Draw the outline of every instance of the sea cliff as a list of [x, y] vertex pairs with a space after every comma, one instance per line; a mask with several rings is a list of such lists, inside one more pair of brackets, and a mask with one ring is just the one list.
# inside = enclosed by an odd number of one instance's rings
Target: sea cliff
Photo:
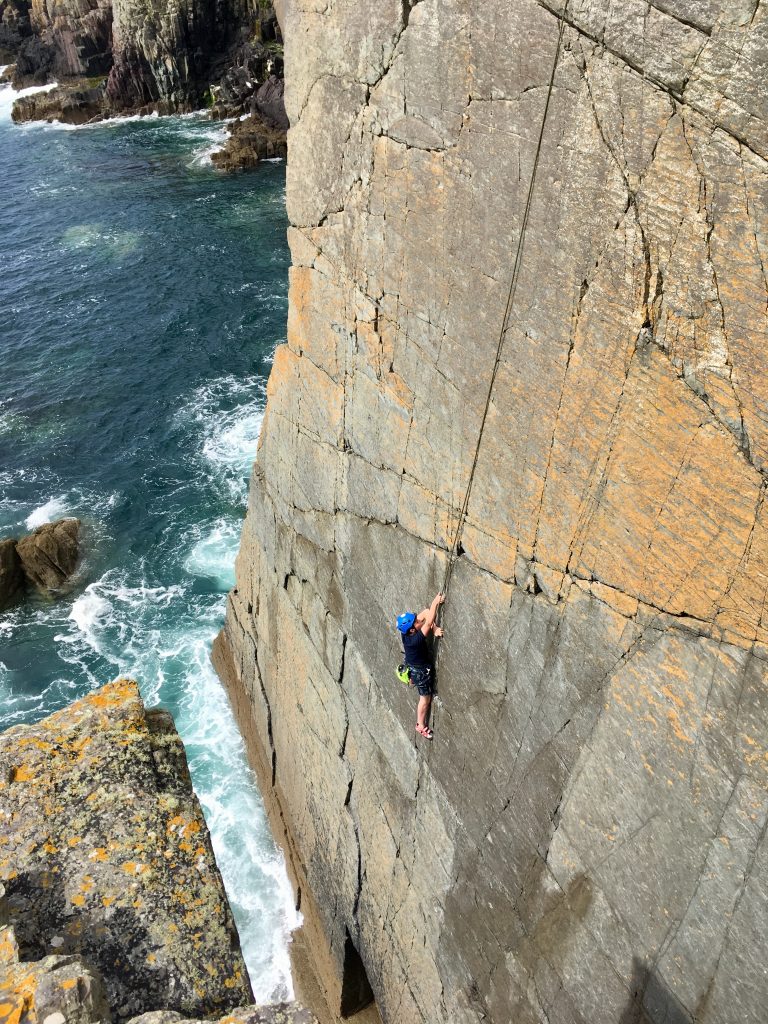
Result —
[[[766, 297], [768, 94], [765, 83], [768, 10], [756, 0], [486, 2], [340, 2], [284, 5], [289, 153], [287, 192], [292, 258], [288, 338], [276, 353], [233, 591], [214, 658], [239, 710], [276, 828], [290, 855], [328, 1021], [364, 1002], [369, 983], [383, 1021], [405, 1024], [686, 1022], [760, 1024], [768, 997], [763, 938], [768, 927], [768, 725], [766, 589], [768, 578]], [[477, 469], [445, 613], [432, 746], [415, 739], [413, 697], [395, 680], [397, 611], [420, 607], [440, 586], [476, 451]], [[479, 430], [514, 265], [561, 22], [564, 26], [515, 298], [485, 430]]]
[[85, 123], [100, 118], [137, 112], [178, 113], [212, 105], [221, 82], [228, 86], [228, 101], [220, 116], [246, 112], [260, 85], [264, 84], [272, 71], [282, 71], [282, 50], [276, 18], [270, 0], [229, 0], [214, 5], [193, 0], [178, 7], [163, 0], [59, 0], [55, 4], [37, 0], [0, 0], [0, 55], [14, 63], [13, 80], [17, 86], [56, 81], [60, 86], [48, 94], [24, 97], [14, 108], [14, 120], [58, 119], [71, 123]]

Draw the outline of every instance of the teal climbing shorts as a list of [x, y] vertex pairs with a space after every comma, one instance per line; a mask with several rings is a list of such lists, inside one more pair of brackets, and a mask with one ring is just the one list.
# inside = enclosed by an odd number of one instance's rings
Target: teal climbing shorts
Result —
[[433, 695], [432, 674], [432, 669], [428, 666], [423, 667], [409, 667], [411, 683], [416, 686], [420, 696], [425, 697]]

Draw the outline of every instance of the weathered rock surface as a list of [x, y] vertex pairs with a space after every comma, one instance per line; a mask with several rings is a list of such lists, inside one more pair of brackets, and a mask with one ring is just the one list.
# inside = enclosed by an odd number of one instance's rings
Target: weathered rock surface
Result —
[[29, 16], [29, 0], [0, 0], [0, 63], [7, 64], [15, 60], [16, 56], [23, 41], [31, 32]]
[[291, 121], [287, 192], [292, 256], [288, 340], [276, 355], [233, 593], [215, 655], [256, 753], [272, 815], [290, 853], [326, 999], [337, 1014], [345, 991], [366, 973], [384, 1022], [604, 1024], [761, 1024], [768, 1000], [763, 936], [768, 932], [768, 620], [766, 249], [768, 245], [768, 7], [755, 1], [570, 2], [519, 281], [448, 603], [432, 746], [414, 745], [412, 700], [392, 676], [398, 655], [393, 616], [438, 589], [470, 470], [510, 281], [563, 2], [340, 2], [285, 5], [287, 109]]
[[211, 114], [212, 118], [223, 119], [238, 116], [251, 110], [262, 115], [268, 122], [287, 131], [288, 125], [283, 98], [283, 66], [282, 55], [258, 42], [250, 42], [235, 53], [232, 65], [211, 90], [214, 98]]
[[0, 956], [4, 957], [0, 965], [0, 1020], [5, 1024], [33, 1024], [45, 1022], [49, 1024], [109, 1024], [111, 1018], [100, 978], [79, 957], [51, 955], [33, 963], [19, 962], [12, 927], [0, 928]]
[[278, 158], [286, 159], [287, 153], [286, 131], [269, 126], [259, 116], [254, 114], [242, 121], [236, 121], [229, 126], [230, 136], [221, 149], [210, 156], [215, 167], [227, 171], [244, 170], [254, 167], [263, 159]]
[[269, 125], [284, 132], [290, 127], [285, 107], [284, 96], [284, 79], [272, 74], [264, 82], [256, 92], [253, 105], [253, 112]]
[[15, 47], [9, 36], [8, 47], [15, 50], [15, 79], [19, 85], [37, 81], [43, 83], [52, 78], [94, 76], [106, 74], [111, 66], [112, 24], [112, 0], [33, 0], [25, 5], [24, 0], [0, 0], [0, 23], [13, 25], [16, 31]]
[[38, 961], [42, 964], [22, 963], [17, 970], [38, 977], [83, 970], [81, 959], [101, 975], [113, 1019], [123, 1021], [146, 1011], [167, 1007], [189, 1017], [211, 1017], [253, 1000], [236, 932], [199, 804], [192, 791], [181, 740], [166, 711], [145, 711], [135, 683], [120, 679], [34, 726], [15, 727], [0, 736], [0, 878], [6, 887], [8, 912], [22, 961]]
[[23, 596], [24, 584], [24, 576], [18, 554], [16, 550], [16, 542], [12, 539], [0, 540], [0, 612], [16, 603]]
[[49, 593], [59, 588], [72, 574], [77, 566], [79, 551], [80, 519], [69, 518], [42, 525], [31, 534], [21, 538], [16, 544], [16, 549], [24, 574], [29, 582], [43, 593]]
[[194, 3], [178, 8], [161, 0], [148, 4], [143, 0], [114, 0], [113, 51], [114, 62], [107, 85], [107, 98], [112, 110], [155, 109], [163, 113], [193, 109], [202, 105], [212, 80], [221, 76], [222, 69], [214, 75], [214, 67], [231, 48], [237, 53], [252, 26], [259, 32], [261, 24], [260, 4], [249, 0], [228, 0], [215, 4]]
[[[169, 113], [199, 109], [211, 100], [211, 83], [228, 82], [238, 114], [272, 72], [282, 72], [282, 44], [272, 3], [261, 0], [228, 0], [215, 4], [194, 0], [180, 7], [165, 0], [55, 0], [0, 0], [0, 54], [15, 62], [14, 81], [16, 87], [55, 80], [61, 83], [55, 93], [18, 104], [17, 120], [54, 118], [76, 124], [96, 118], [128, 113]], [[238, 95], [237, 83], [245, 89]]]
[[80, 125], [102, 119], [107, 111], [103, 85], [94, 85], [87, 80], [78, 85], [69, 84], [64, 88], [58, 88], [22, 97], [16, 100], [12, 109], [12, 120], [18, 123], [30, 121], [58, 121], [62, 123]]

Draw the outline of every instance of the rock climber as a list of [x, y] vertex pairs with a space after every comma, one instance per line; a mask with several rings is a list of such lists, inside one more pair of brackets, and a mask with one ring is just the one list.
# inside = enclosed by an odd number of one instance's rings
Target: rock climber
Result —
[[432, 740], [433, 734], [427, 723], [433, 694], [433, 668], [427, 638], [431, 635], [438, 637], [443, 636], [443, 631], [436, 623], [437, 610], [444, 600], [444, 595], [438, 592], [428, 609], [424, 609], [417, 614], [407, 611], [398, 616], [397, 627], [402, 635], [405, 664], [408, 668], [411, 683], [416, 686], [419, 696], [417, 711], [416, 731], [424, 738]]

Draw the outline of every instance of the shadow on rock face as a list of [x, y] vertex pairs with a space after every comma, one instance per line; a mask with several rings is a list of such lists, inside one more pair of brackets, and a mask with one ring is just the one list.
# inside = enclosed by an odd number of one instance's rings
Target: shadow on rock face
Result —
[[633, 964], [633, 971], [630, 1000], [618, 1024], [692, 1024], [693, 1019], [652, 967], [648, 966], [635, 957]]
[[69, 952], [64, 934], [60, 927], [52, 929], [43, 926], [41, 918], [40, 896], [45, 893], [45, 916], [59, 924], [64, 918], [66, 903], [62, 879], [58, 874], [48, 870], [20, 871], [16, 877], [6, 882], [6, 902], [9, 922], [14, 928], [22, 960], [38, 960], [49, 954]]

